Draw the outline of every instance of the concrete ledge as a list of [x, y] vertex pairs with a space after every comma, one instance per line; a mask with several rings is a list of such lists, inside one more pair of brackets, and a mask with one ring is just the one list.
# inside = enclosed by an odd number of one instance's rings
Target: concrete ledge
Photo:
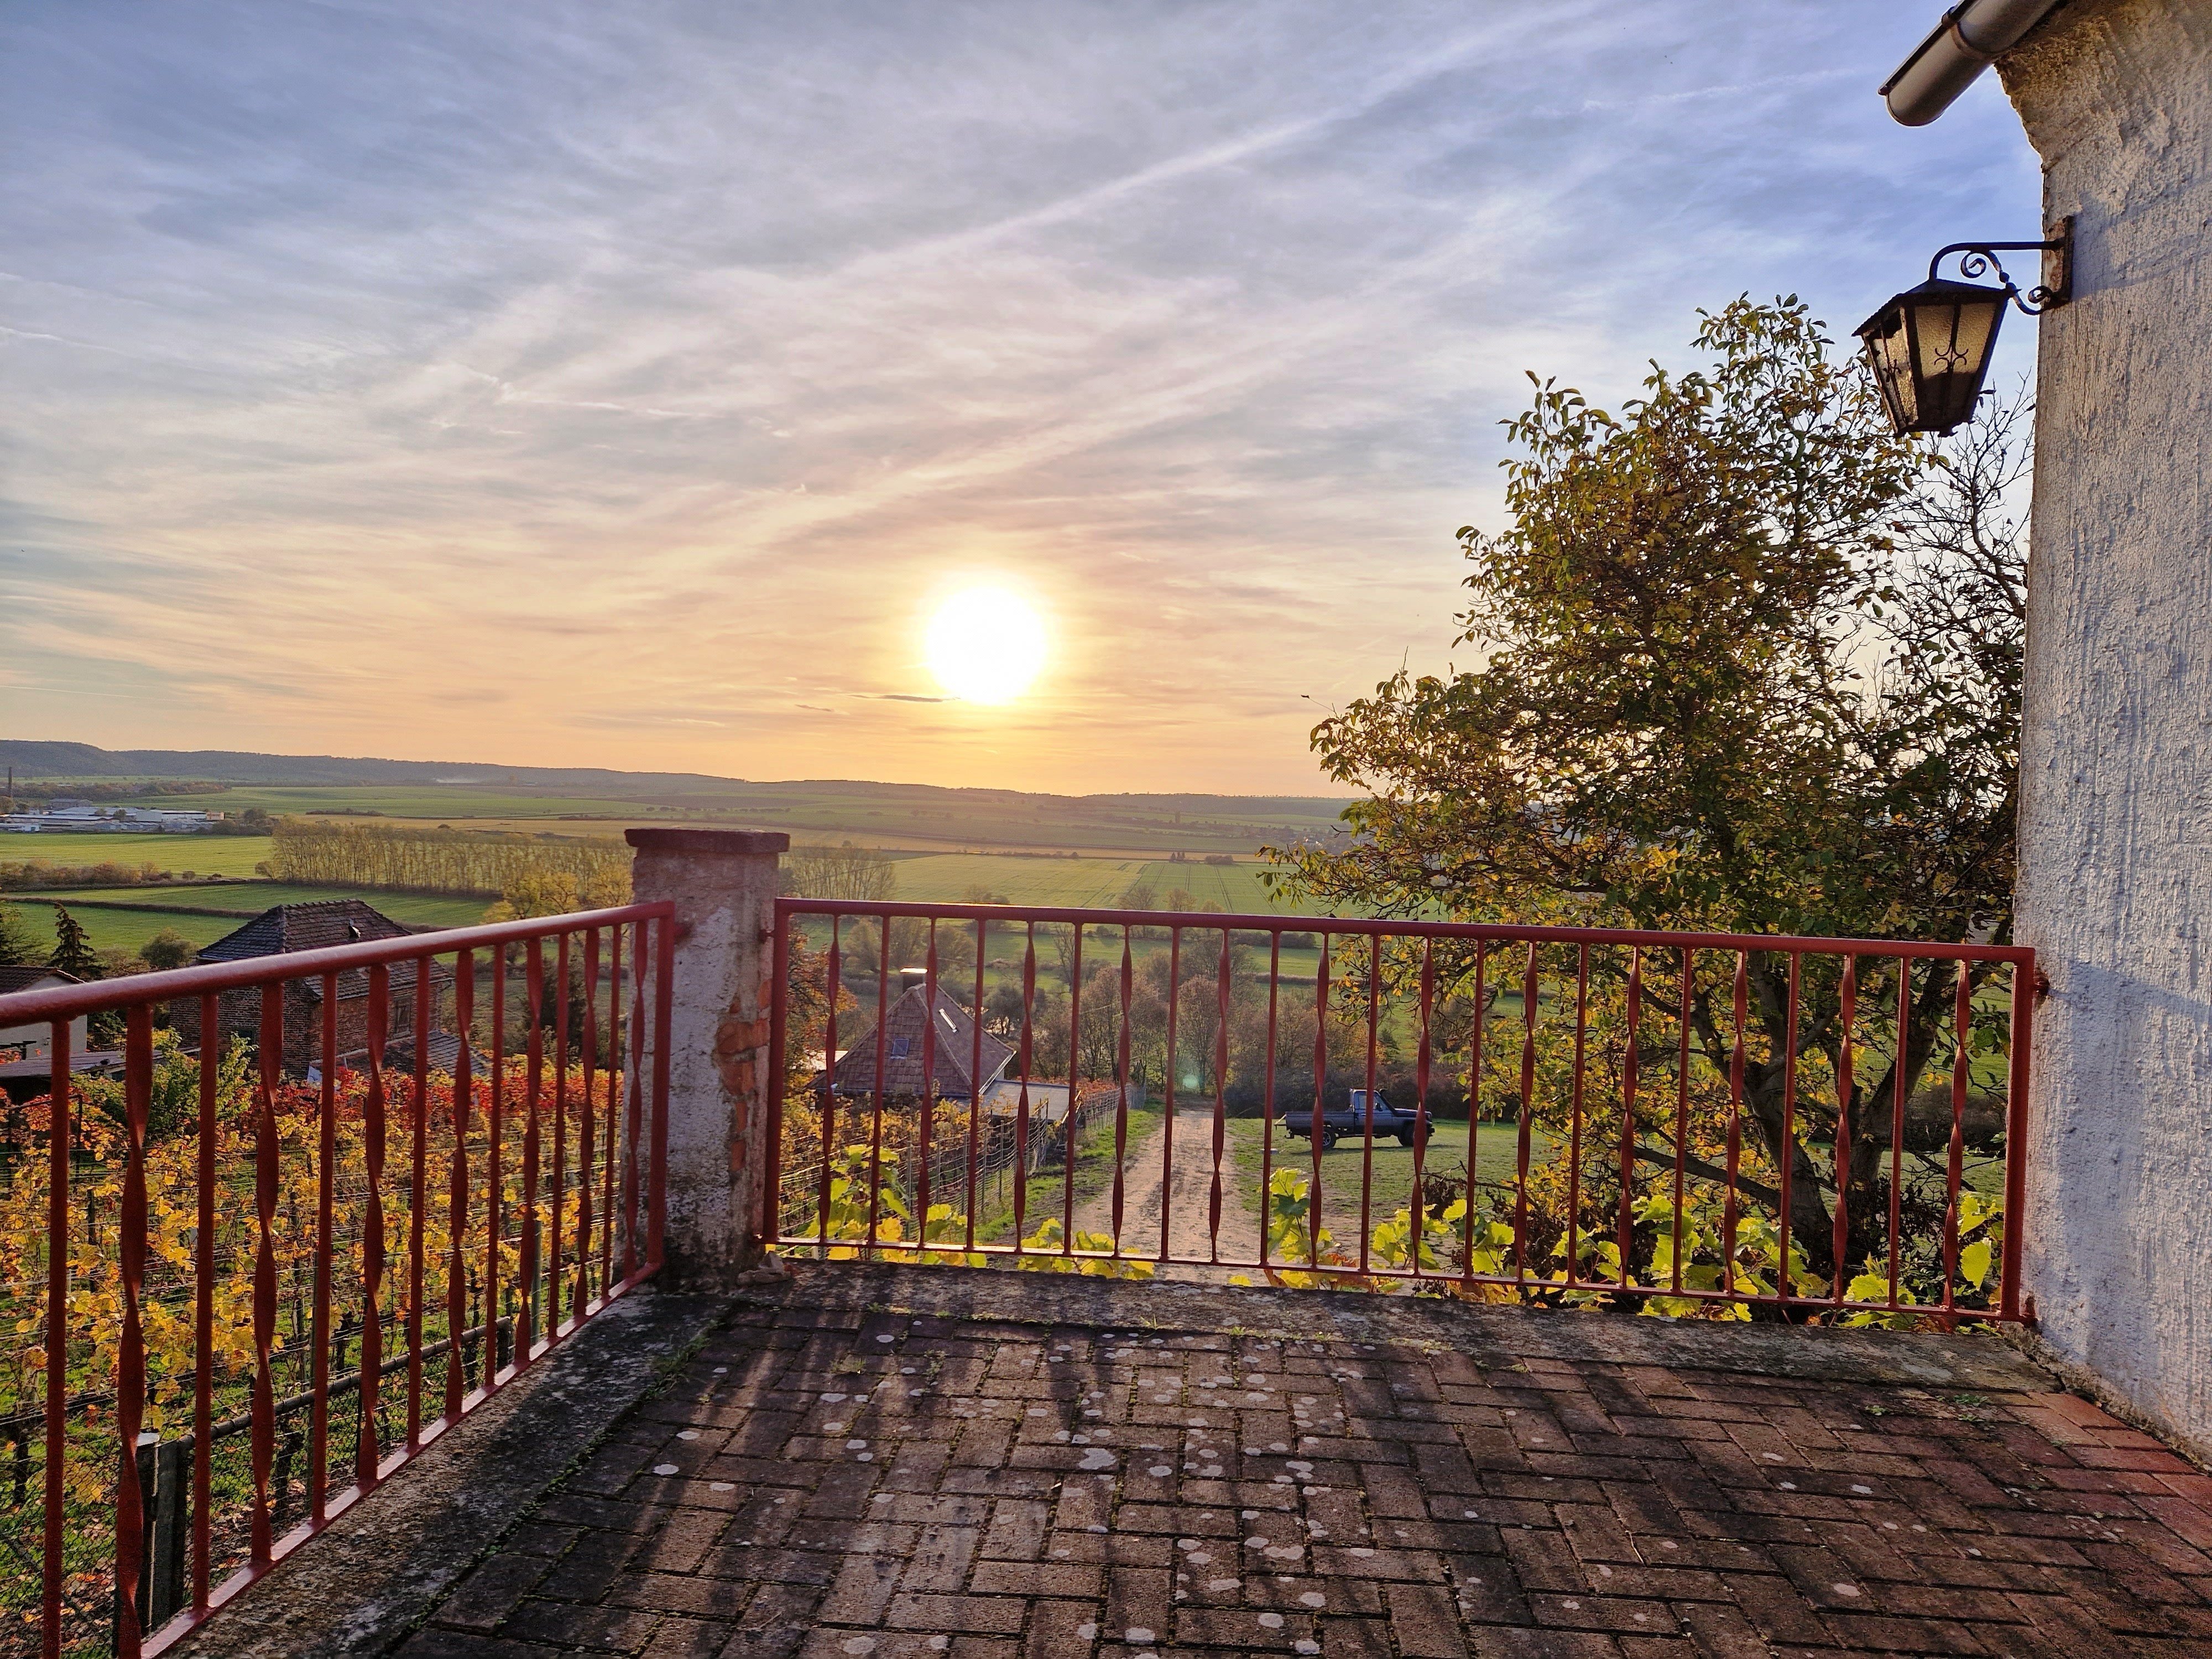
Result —
[[633, 848], [689, 854], [779, 854], [789, 850], [790, 836], [783, 832], [733, 831], [647, 827], [625, 830], [625, 840]]
[[718, 1322], [731, 1305], [725, 1298], [663, 1294], [647, 1287], [619, 1300], [270, 1574], [167, 1652], [196, 1659], [216, 1655], [267, 1659], [383, 1652], [427, 1616], [434, 1604]]
[[2054, 1381], [2015, 1348], [1993, 1337], [1693, 1321], [1476, 1305], [1441, 1298], [1105, 1279], [1038, 1272], [799, 1261], [787, 1285], [747, 1288], [738, 1299], [833, 1310], [877, 1310], [973, 1318], [1411, 1346], [1463, 1352], [1488, 1366], [1529, 1357], [1756, 1375], [1812, 1382], [2027, 1392], [2051, 1392]]

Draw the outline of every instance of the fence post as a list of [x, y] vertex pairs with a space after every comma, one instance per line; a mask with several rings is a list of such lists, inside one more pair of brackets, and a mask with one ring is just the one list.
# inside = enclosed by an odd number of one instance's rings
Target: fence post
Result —
[[[790, 844], [785, 834], [643, 828], [625, 832], [635, 854], [632, 889], [637, 902], [673, 902], [677, 914], [667, 1066], [669, 1079], [664, 1283], [690, 1289], [725, 1286], [757, 1258], [756, 1183], [766, 1162], [767, 1056], [771, 1025], [771, 955], [779, 856]], [[662, 1057], [649, 1053], [647, 1076]]]
[[[152, 1512], [144, 1559], [147, 1609], [143, 1627], [149, 1632], [158, 1629], [185, 1606], [187, 1600], [185, 1544], [189, 1528], [190, 1485], [194, 1442], [187, 1437], [163, 1441], [153, 1448]], [[147, 1458], [142, 1450], [142, 1469]]]

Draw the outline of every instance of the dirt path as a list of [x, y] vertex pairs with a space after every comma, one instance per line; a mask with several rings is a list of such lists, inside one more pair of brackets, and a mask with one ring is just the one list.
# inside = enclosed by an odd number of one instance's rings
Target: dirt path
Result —
[[[1260, 1241], [1250, 1195], [1238, 1183], [1233, 1150], [1224, 1143], [1221, 1163], [1222, 1211], [1218, 1243], [1209, 1237], [1213, 1127], [1211, 1110], [1179, 1111], [1173, 1119], [1173, 1176], [1167, 1202], [1170, 1253], [1180, 1256], [1249, 1262], [1256, 1259]], [[1121, 1252], [1144, 1260], [1159, 1253], [1162, 1212], [1162, 1167], [1167, 1151], [1170, 1124], [1164, 1125], [1129, 1149], [1124, 1164]], [[1112, 1196], [1110, 1188], [1078, 1204], [1075, 1220], [1078, 1231], [1112, 1234]], [[1209, 1267], [1163, 1268], [1164, 1277], [1220, 1281], [1227, 1270]]]

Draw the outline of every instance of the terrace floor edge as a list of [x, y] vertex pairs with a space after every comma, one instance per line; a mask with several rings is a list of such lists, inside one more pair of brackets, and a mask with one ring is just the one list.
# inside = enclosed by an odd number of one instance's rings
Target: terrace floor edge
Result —
[[2049, 1393], [2059, 1385], [2015, 1345], [1993, 1334], [1920, 1333], [1784, 1323], [1690, 1320], [1471, 1304], [1448, 1297], [1206, 1284], [1164, 1279], [1134, 1281], [1006, 1267], [791, 1261], [792, 1278], [787, 1285], [739, 1291], [735, 1301], [781, 1303], [830, 1313], [892, 1313], [1018, 1324], [1078, 1325], [1154, 1334], [1199, 1334], [1446, 1349], [1498, 1367], [1526, 1358], [1676, 1368], [1818, 1382]]
[[602, 1310], [256, 1583], [164, 1650], [164, 1659], [298, 1659], [302, 1656], [386, 1652], [423, 1620], [436, 1604], [730, 1312], [724, 1297], [663, 1292], [648, 1285], [634, 1289]]

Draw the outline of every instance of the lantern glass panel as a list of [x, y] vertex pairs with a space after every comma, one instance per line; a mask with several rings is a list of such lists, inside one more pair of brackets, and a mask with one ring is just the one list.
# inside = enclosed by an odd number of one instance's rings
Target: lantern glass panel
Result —
[[1874, 374], [1891, 423], [1899, 432], [1912, 430], [1917, 415], [1908, 340], [1902, 308], [1892, 304], [1860, 330], [1869, 367]]

